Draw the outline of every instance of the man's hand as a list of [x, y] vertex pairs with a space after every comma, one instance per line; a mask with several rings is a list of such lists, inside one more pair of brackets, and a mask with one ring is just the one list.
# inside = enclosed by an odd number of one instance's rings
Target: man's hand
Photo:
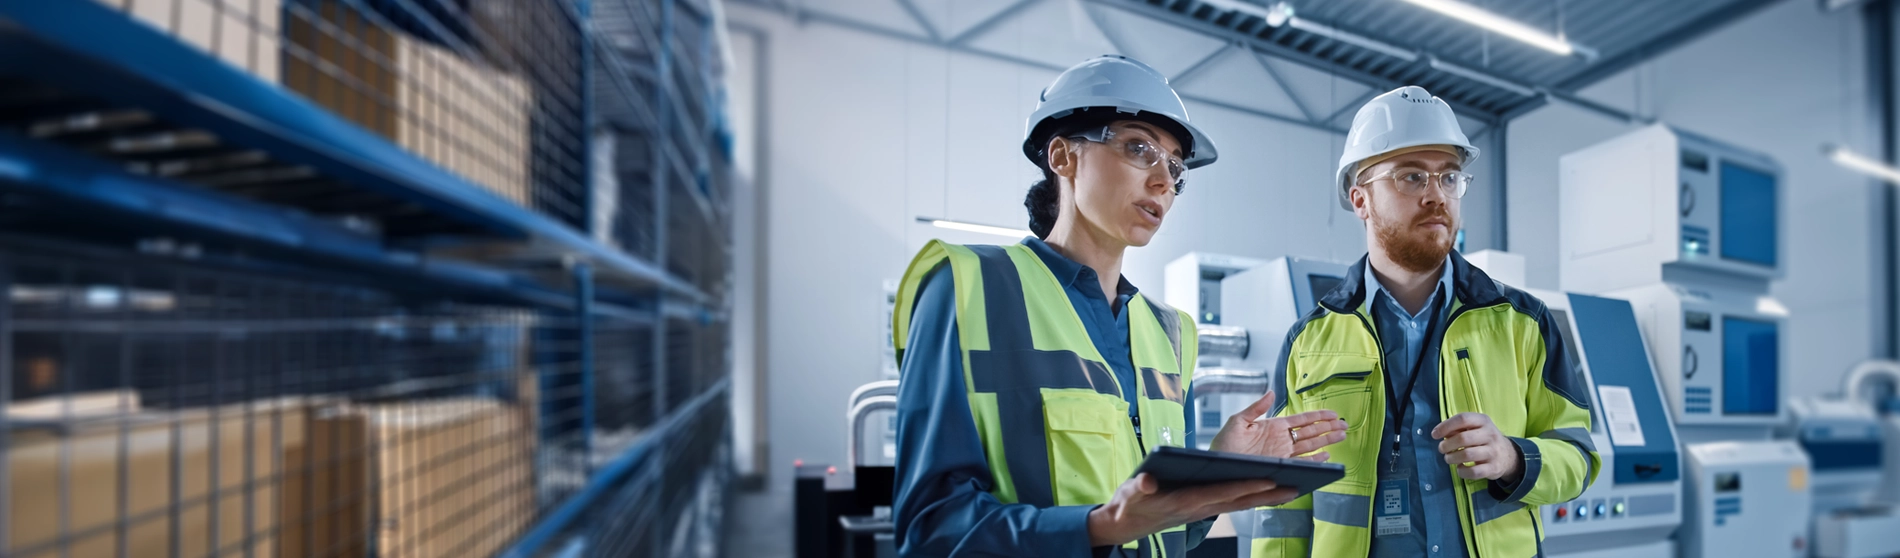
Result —
[[[1317, 410], [1284, 417], [1264, 418], [1274, 405], [1276, 394], [1270, 391], [1247, 408], [1229, 418], [1216, 435], [1210, 446], [1211, 450], [1274, 457], [1287, 457], [1304, 455], [1344, 440], [1348, 426], [1333, 410]], [[1327, 461], [1329, 453], [1321, 451], [1303, 458], [1315, 461]]]
[[1240, 481], [1160, 492], [1157, 479], [1146, 473], [1142, 473], [1122, 484], [1109, 502], [1091, 511], [1087, 519], [1091, 547], [1120, 545], [1172, 527], [1225, 513], [1290, 502], [1299, 495], [1294, 488], [1280, 488], [1272, 481]]
[[1456, 472], [1461, 478], [1496, 480], [1515, 482], [1521, 475], [1521, 457], [1515, 443], [1498, 431], [1489, 416], [1479, 413], [1461, 413], [1439, 424], [1431, 433], [1434, 439], [1441, 440], [1438, 448], [1446, 463], [1457, 465]]

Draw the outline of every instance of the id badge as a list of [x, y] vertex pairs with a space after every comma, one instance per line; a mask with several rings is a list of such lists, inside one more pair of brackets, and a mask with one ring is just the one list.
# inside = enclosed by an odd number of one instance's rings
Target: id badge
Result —
[[1409, 496], [1411, 482], [1409, 477], [1381, 481], [1378, 486], [1378, 504], [1375, 510], [1375, 536], [1407, 535], [1412, 532], [1410, 523]]

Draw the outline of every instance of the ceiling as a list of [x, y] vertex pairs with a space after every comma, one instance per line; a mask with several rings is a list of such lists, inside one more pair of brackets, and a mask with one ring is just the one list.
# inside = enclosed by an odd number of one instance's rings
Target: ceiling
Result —
[[1460, 0], [1528, 26], [1561, 35], [1590, 53], [1566, 56], [1547, 52], [1401, 0], [1287, 0], [1300, 24], [1269, 25], [1261, 16], [1273, 0], [729, 0], [781, 12], [802, 22], [829, 24], [1054, 71], [1096, 54], [1114, 51], [1141, 59], [1168, 75], [1184, 99], [1326, 130], [1343, 131], [1354, 109], [1372, 95], [1403, 85], [1421, 85], [1446, 100], [1479, 128], [1507, 120], [1557, 98], [1580, 103], [1573, 92], [1773, 4], [1774, 0]]
[[[1104, 0], [1131, 5], [1161, 19], [1214, 35], [1246, 39], [1279, 56], [1359, 74], [1362, 79], [1422, 85], [1443, 97], [1492, 115], [1505, 115], [1538, 97], [1537, 90], [1572, 92], [1775, 2], [1772, 0], [1462, 0], [1501, 16], [1561, 36], [1595, 51], [1595, 57], [1557, 55], [1400, 0], [1289, 0], [1297, 17], [1424, 55], [1412, 61], [1289, 26], [1271, 27], [1263, 19], [1197, 0]], [[1432, 67], [1431, 58], [1457, 67], [1449, 71]], [[1262, 5], [1268, 1], [1233, 0]]]

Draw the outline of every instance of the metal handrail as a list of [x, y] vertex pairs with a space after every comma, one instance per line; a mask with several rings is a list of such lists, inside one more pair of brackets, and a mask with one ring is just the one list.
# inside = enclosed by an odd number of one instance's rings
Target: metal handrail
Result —
[[884, 410], [897, 410], [897, 398], [893, 395], [873, 395], [856, 402], [847, 414], [847, 465], [854, 471], [859, 462], [858, 449], [862, 439], [862, 432], [863, 418], [871, 413]]
[[854, 407], [864, 398], [877, 395], [897, 395], [898, 380], [886, 380], [865, 384], [855, 389], [848, 399], [847, 408]]

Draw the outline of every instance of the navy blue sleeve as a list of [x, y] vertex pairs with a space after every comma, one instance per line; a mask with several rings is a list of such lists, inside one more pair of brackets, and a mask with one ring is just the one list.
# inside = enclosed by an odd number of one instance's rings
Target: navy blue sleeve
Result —
[[1063, 506], [1040, 509], [1028, 504], [1003, 504], [990, 494], [994, 481], [968, 404], [954, 309], [954, 277], [944, 265], [928, 274], [914, 308], [909, 339], [900, 369], [896, 470], [897, 484], [893, 510], [900, 556], [1037, 556], [1043, 558], [1091, 556], [1086, 516], [1095, 506]]

